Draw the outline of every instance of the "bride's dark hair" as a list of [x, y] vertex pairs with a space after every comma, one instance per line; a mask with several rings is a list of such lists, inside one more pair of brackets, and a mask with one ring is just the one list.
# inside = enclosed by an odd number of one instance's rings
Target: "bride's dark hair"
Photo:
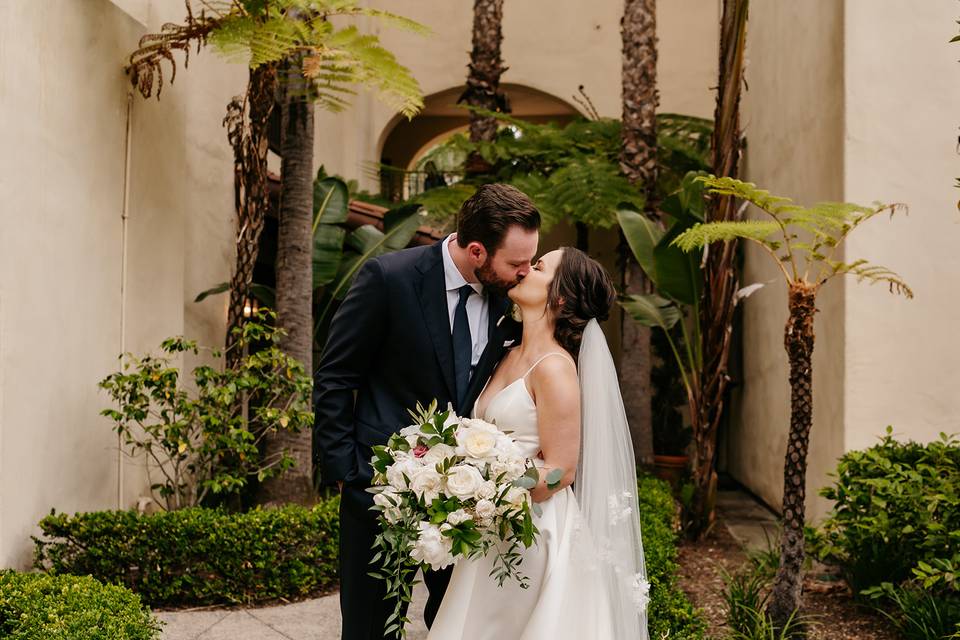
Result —
[[565, 246], [562, 250], [561, 258], [549, 288], [547, 299], [547, 307], [555, 314], [555, 330], [554, 335], [559, 344], [575, 358], [578, 356], [583, 332], [588, 322], [595, 317], [599, 321], [606, 320], [617, 296], [611, 278], [600, 264], [578, 249]]

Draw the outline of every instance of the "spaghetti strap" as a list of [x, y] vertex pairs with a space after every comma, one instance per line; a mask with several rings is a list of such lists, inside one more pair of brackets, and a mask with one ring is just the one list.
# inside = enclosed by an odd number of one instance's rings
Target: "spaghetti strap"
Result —
[[541, 357], [523, 374], [522, 379], [524, 379], [544, 360], [549, 357], [554, 355], [558, 355], [563, 357], [569, 361], [576, 369], [576, 366], [572, 359], [568, 354], [561, 352], [551, 352], [546, 354]]

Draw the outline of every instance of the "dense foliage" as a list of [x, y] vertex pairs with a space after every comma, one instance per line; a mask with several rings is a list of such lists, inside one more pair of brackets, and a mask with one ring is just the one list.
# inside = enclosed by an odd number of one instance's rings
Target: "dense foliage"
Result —
[[310, 508], [292, 505], [274, 509], [257, 509], [237, 515], [218, 510], [195, 508], [145, 515], [130, 511], [93, 512], [74, 515], [52, 514], [39, 522], [43, 536], [35, 539], [35, 566], [54, 572], [94, 576], [101, 581], [126, 586], [151, 605], [179, 605], [232, 604], [306, 596], [330, 589], [336, 585], [339, 529], [339, 497]]
[[648, 615], [649, 637], [654, 638], [667, 637], [674, 640], [700, 640], [705, 637], [705, 622], [677, 584], [676, 573], [678, 569], [677, 558], [678, 533], [673, 525], [676, 520], [676, 507], [668, 484], [655, 478], [645, 477], [640, 480], [639, 491], [641, 527], [648, 579], [651, 585]]
[[160, 625], [148, 610], [142, 606], [139, 598], [122, 587], [102, 584], [93, 578], [85, 576], [62, 576], [4, 571], [0, 573], [0, 636], [9, 640], [153, 640], [160, 638]]
[[834, 501], [834, 509], [814, 537], [819, 557], [840, 564], [854, 592], [872, 598], [883, 609], [897, 611], [892, 618], [908, 638], [941, 638], [960, 630], [960, 439], [942, 434], [939, 440], [926, 444], [895, 441], [889, 428], [880, 443], [866, 450], [849, 452], [841, 458], [833, 485], [822, 490], [820, 494]]
[[[111, 419], [129, 455], [144, 455], [149, 473], [160, 478], [150, 486], [162, 509], [175, 509], [198, 505], [240, 493], [253, 477], [260, 481], [284, 472], [294, 461], [284, 450], [270, 458], [263, 455], [258, 443], [268, 435], [283, 430], [295, 432], [312, 427], [313, 419], [310, 402], [311, 380], [300, 363], [279, 349], [282, 332], [272, 326], [276, 315], [261, 309], [257, 317], [234, 330], [237, 337], [234, 348], [243, 353], [231, 363], [218, 366], [201, 365], [194, 368], [191, 384], [185, 389], [180, 369], [172, 361], [185, 353], [200, 354], [197, 343], [177, 336], [161, 343], [162, 356], [123, 354], [122, 369], [100, 382], [117, 406], [100, 412]], [[213, 358], [221, 357], [218, 351], [210, 350]]]

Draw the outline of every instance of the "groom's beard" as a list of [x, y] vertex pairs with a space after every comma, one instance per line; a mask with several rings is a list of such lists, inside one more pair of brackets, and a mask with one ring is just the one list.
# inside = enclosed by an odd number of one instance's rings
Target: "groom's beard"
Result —
[[515, 286], [519, 283], [519, 279], [513, 280], [504, 280], [496, 273], [492, 266], [492, 258], [488, 256], [484, 264], [474, 272], [478, 280], [484, 287], [485, 293], [501, 297], [506, 296], [507, 291]]

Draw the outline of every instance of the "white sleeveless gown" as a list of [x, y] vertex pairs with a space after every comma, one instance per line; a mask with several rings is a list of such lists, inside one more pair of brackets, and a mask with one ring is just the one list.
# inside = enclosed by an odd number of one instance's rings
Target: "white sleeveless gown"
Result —
[[[524, 551], [520, 571], [529, 578], [529, 587], [523, 590], [515, 580], [508, 579], [501, 588], [490, 574], [493, 566], [494, 555], [457, 562], [437, 616], [429, 632], [428, 640], [581, 640], [589, 638], [610, 638], [610, 606], [600, 582], [585, 564], [591, 564], [593, 546], [580, 522], [580, 511], [573, 492], [568, 486], [540, 504], [543, 515], [532, 517], [540, 533], [538, 543]], [[526, 386], [525, 378], [543, 358], [522, 376], [490, 399], [481, 417], [506, 431], [510, 431], [526, 456], [539, 463], [540, 444], [536, 406]]]

